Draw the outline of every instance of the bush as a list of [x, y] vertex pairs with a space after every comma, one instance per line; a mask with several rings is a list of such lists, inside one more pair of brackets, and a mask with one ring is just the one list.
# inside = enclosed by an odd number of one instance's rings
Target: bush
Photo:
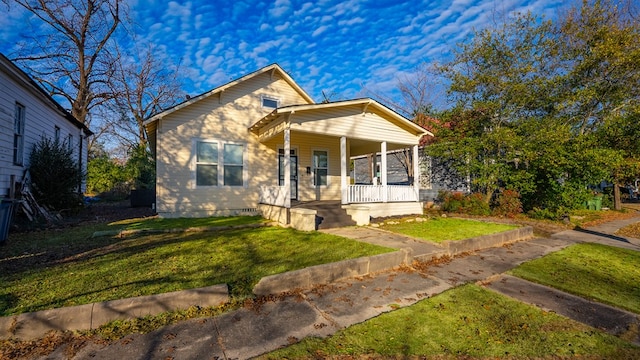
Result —
[[441, 205], [441, 209], [448, 212], [454, 212], [475, 215], [486, 215], [490, 214], [489, 204], [484, 201], [484, 197], [481, 193], [476, 193], [464, 195], [463, 193], [458, 192], [440, 191], [438, 195], [438, 201]]
[[527, 213], [528, 216], [534, 219], [543, 220], [555, 220], [559, 219], [559, 217], [558, 212], [549, 209], [543, 208], [539, 208], [535, 207]]
[[484, 200], [484, 195], [480, 193], [474, 193], [465, 195], [462, 212], [467, 214], [476, 215], [488, 215], [491, 213], [489, 204]]
[[105, 154], [89, 160], [87, 167], [88, 172], [87, 177], [87, 192], [95, 194], [99, 194], [112, 191], [116, 189], [121, 188], [126, 181], [126, 176], [123, 166], [119, 165], [112, 160]]
[[41, 204], [57, 210], [68, 209], [74, 209], [82, 206], [82, 199], [79, 187], [84, 175], [77, 162], [72, 159], [72, 150], [67, 146], [66, 142], [54, 141], [43, 136], [40, 141], [36, 143], [30, 153], [29, 160], [30, 165], [29, 169], [32, 185], [32, 192], [37, 201]]
[[493, 214], [499, 216], [504, 216], [512, 218], [519, 214], [523, 212], [522, 203], [520, 199], [520, 195], [517, 191], [513, 190], [503, 190], [498, 196], [495, 201], [493, 205]]

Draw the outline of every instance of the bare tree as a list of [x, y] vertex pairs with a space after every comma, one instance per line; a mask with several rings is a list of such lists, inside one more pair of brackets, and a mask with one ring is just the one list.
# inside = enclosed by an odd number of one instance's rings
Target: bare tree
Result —
[[[12, 0], [21, 6], [47, 25], [45, 31], [34, 31], [22, 35], [24, 40], [20, 42], [19, 51], [12, 59], [21, 65], [54, 96], [61, 96], [70, 103], [72, 116], [86, 124], [91, 109], [109, 100], [111, 95], [107, 84], [114, 70], [113, 65], [114, 59], [109, 52], [109, 41], [121, 22], [123, 11], [122, 0]], [[39, 29], [41, 24], [35, 24]]]
[[421, 113], [430, 113], [434, 105], [441, 102], [438, 94], [442, 92], [442, 78], [440, 74], [435, 71], [434, 65], [426, 63], [421, 63], [409, 74], [405, 74], [396, 78], [397, 88], [400, 93], [401, 100], [392, 97], [375, 90], [365, 87], [364, 92], [375, 98], [379, 99], [400, 113], [407, 117], [412, 118]]
[[179, 66], [172, 66], [170, 61], [166, 60], [158, 50], [150, 45], [142, 48], [135, 47], [127, 53], [117, 48], [118, 55], [114, 75], [110, 84], [116, 110], [118, 114], [118, 120], [114, 122], [114, 127], [121, 137], [134, 139], [138, 145], [146, 145], [147, 140], [143, 124], [144, 120], [154, 113], [162, 109], [175, 104], [182, 97], [181, 84], [177, 77]]

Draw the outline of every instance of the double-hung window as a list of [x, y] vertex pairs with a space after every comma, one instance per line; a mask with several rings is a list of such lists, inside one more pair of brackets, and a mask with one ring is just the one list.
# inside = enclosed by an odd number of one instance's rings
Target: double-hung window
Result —
[[314, 182], [314, 186], [327, 186], [328, 162], [328, 152], [324, 150], [314, 150], [313, 153]]
[[68, 150], [71, 154], [73, 151], [73, 145], [74, 147], [73, 140], [73, 135], [71, 134], [69, 134], [67, 140], [67, 144]]
[[196, 147], [196, 186], [218, 186], [218, 142], [208, 142], [198, 141]]
[[25, 107], [21, 104], [17, 103], [15, 104], [14, 123], [14, 132], [13, 155], [13, 163], [16, 165], [23, 165], [24, 141], [25, 117]]
[[239, 144], [224, 144], [224, 186], [243, 186], [243, 145]]
[[196, 186], [244, 186], [244, 171], [245, 145], [241, 144], [216, 141], [196, 141]]

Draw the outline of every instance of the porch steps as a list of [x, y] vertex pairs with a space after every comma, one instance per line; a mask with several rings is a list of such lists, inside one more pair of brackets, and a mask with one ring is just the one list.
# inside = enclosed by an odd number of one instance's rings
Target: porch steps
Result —
[[356, 222], [352, 220], [351, 216], [347, 214], [346, 210], [341, 207], [340, 201], [319, 201], [315, 202], [307, 202], [294, 205], [294, 207], [299, 207], [309, 209], [317, 210], [316, 221], [316, 229], [325, 229], [351, 226], [355, 226]]

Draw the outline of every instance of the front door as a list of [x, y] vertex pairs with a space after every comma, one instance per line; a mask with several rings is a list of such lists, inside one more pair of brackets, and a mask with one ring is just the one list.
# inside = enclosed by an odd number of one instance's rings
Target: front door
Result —
[[[295, 150], [291, 150], [290, 161], [290, 172], [291, 200], [298, 200], [298, 158], [295, 154]], [[278, 168], [279, 182], [279, 186], [284, 186], [284, 154], [281, 152], [284, 150], [280, 149], [281, 153], [279, 155], [279, 164]]]

